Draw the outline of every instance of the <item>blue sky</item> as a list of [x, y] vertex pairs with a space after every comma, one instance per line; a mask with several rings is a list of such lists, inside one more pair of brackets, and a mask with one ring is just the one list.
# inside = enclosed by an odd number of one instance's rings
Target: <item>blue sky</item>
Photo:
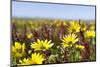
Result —
[[54, 4], [41, 3], [37, 3], [25, 2], [19, 2], [13, 1], [12, 4], [12, 17], [20, 17], [24, 18], [22, 17], [29, 18], [36, 18], [34, 17], [38, 18], [36, 17], [43, 18], [54, 18], [69, 19], [82, 19], [89, 20], [93, 19], [94, 21], [95, 17], [95, 6], [86, 6], [72, 5], [68, 5]]

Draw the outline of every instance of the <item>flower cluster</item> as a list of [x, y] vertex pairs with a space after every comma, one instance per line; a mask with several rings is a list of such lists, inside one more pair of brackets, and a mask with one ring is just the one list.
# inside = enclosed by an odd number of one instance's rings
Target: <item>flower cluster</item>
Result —
[[26, 65], [43, 64], [59, 63], [72, 62], [88, 61], [92, 61], [96, 60], [95, 49], [95, 45], [96, 45], [95, 41], [96, 37], [95, 30], [95, 21], [91, 20], [91, 21], [71, 20], [62, 20], [38, 19], [19, 19], [15, 18], [17, 19], [13, 19], [12, 26], [12, 65]]

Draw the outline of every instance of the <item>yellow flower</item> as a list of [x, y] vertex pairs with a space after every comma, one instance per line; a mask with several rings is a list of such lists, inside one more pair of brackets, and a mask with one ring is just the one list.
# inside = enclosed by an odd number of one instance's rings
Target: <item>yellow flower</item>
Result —
[[35, 53], [31, 55], [31, 60], [32, 64], [42, 64], [45, 59], [44, 59], [43, 55], [42, 55], [38, 53], [37, 54]]
[[95, 21], [91, 21], [90, 24], [90, 30], [95, 30]]
[[80, 32], [80, 26], [78, 22], [74, 21], [70, 21], [69, 25], [70, 23], [68, 30], [70, 33], [75, 33]]
[[59, 27], [63, 25], [64, 26], [68, 25], [66, 23], [66, 21], [62, 20], [55, 20], [54, 23], [56, 26], [57, 27]]
[[15, 48], [17, 49], [21, 49], [21, 44], [19, 42], [15, 42]]
[[15, 57], [19, 58], [22, 57], [25, 50], [25, 43], [22, 44], [18, 42], [14, 42], [16, 43], [13, 45], [12, 46], [12, 53]]
[[25, 65], [38, 64], [42, 64], [45, 59], [44, 59], [43, 55], [42, 55], [39, 53], [33, 53], [31, 56], [31, 58], [24, 58], [23, 60], [19, 60], [19, 64], [17, 65]]
[[28, 33], [30, 34], [27, 34], [27, 38], [31, 39], [33, 37], [32, 33]]
[[90, 28], [90, 30], [95, 30], [95, 26], [93, 25], [91, 25]]
[[95, 36], [95, 31], [91, 30], [93, 31], [89, 30], [85, 32], [85, 36], [87, 37], [91, 37], [94, 38]]
[[33, 63], [31, 61], [30, 58], [25, 59], [27, 58], [22, 59], [24, 60], [19, 60], [19, 63], [21, 63], [17, 65], [29, 65]]
[[31, 43], [31, 49], [32, 47], [35, 51], [38, 50], [43, 50], [44, 51], [52, 47], [53, 46], [53, 42], [52, 44], [50, 39], [50, 41], [46, 40], [45, 41], [37, 39], [37, 42]]
[[82, 49], [86, 48], [82, 45], [76, 45], [75, 47], [82, 50]]
[[74, 34], [69, 34], [66, 36], [62, 38], [64, 39], [60, 39], [64, 42], [62, 44], [64, 48], [67, 47], [72, 47], [72, 45], [78, 41], [78, 39], [76, 35]]

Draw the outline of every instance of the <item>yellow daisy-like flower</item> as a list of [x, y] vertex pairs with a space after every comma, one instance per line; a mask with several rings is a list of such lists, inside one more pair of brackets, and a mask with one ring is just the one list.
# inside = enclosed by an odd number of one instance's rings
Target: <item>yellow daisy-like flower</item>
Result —
[[37, 39], [37, 42], [31, 43], [31, 49], [32, 47], [35, 51], [38, 50], [43, 50], [43, 51], [47, 50], [52, 47], [54, 43], [51, 43], [51, 39], [50, 41], [46, 40], [45, 41]]
[[82, 45], [75, 45], [76, 48], [83, 50], [85, 47]]
[[31, 60], [32, 64], [42, 64], [45, 59], [44, 59], [43, 55], [42, 55], [38, 53], [35, 53], [31, 55]]
[[24, 58], [23, 60], [19, 60], [19, 63], [21, 63], [17, 65], [24, 65], [37, 64], [42, 64], [45, 59], [44, 59], [43, 55], [42, 55], [39, 53], [33, 53], [31, 56], [31, 58]]
[[19, 63], [21, 63], [17, 65], [29, 65], [33, 63], [31, 62], [30, 58], [24, 58], [23, 60], [19, 60]]
[[93, 31], [89, 30], [85, 32], [85, 36], [90, 38], [90, 37], [94, 38], [95, 36], [95, 31], [91, 30]]
[[69, 34], [66, 36], [62, 38], [64, 39], [61, 39], [63, 43], [62, 44], [64, 48], [67, 47], [72, 47], [72, 45], [78, 41], [78, 39], [76, 35], [74, 34]]
[[76, 33], [80, 31], [80, 27], [79, 23], [74, 21], [70, 21], [70, 23], [68, 24], [70, 24], [68, 28], [68, 31], [71, 33]]
[[25, 49], [25, 43], [22, 44], [18, 42], [15, 42], [14, 47], [12, 44], [12, 53], [15, 57], [19, 58], [23, 56]]

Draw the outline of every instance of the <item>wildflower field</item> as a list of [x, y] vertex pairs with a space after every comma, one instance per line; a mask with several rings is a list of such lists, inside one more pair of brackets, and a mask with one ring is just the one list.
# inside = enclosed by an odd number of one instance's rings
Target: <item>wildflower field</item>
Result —
[[12, 47], [11, 55], [12, 53], [11, 59], [12, 57], [12, 66], [17, 65], [29, 65], [46, 64], [65, 63], [80, 62], [95, 61], [96, 59], [96, 39], [95, 24], [95, 20], [70, 20], [52, 19], [42, 19], [36, 18], [32, 19], [16, 18], [12, 18], [11, 28], [12, 30], [12, 41], [11, 43]]

